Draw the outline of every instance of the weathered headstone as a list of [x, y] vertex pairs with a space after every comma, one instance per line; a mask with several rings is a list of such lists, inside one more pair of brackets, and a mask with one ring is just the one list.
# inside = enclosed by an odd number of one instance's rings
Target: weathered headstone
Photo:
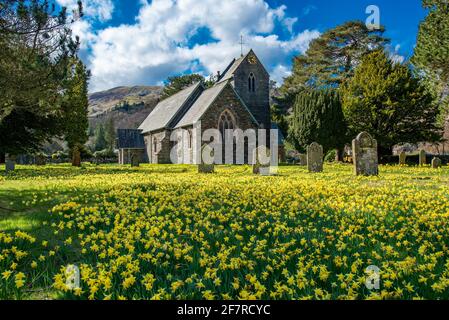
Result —
[[131, 150], [130, 158], [131, 166], [132, 167], [139, 167], [140, 165], [141, 156], [139, 151], [137, 150]]
[[399, 156], [399, 165], [402, 166], [406, 165], [406, 153], [403, 151], [402, 151]]
[[6, 172], [14, 171], [15, 169], [15, 167], [16, 157], [12, 155], [6, 154], [5, 159]]
[[198, 164], [198, 172], [201, 173], [214, 173], [215, 171], [213, 157], [214, 159], [214, 152], [212, 148], [208, 145], [204, 145], [201, 149], [200, 162], [200, 164]]
[[357, 175], [363, 175], [367, 176], [378, 175], [378, 160], [377, 141], [371, 137], [368, 133], [362, 132], [353, 140], [352, 145], [353, 151], [354, 173]]
[[305, 154], [299, 154], [299, 166], [307, 166], [307, 155]]
[[311, 172], [317, 173], [318, 172], [322, 172], [323, 170], [323, 147], [314, 141], [313, 143], [308, 146], [307, 149], [307, 161], [308, 171]]
[[422, 166], [426, 165], [427, 163], [426, 155], [426, 151], [425, 150], [421, 150], [419, 154], [419, 165]]
[[442, 163], [440, 158], [436, 157], [435, 156], [432, 160], [432, 164], [431, 162], [432, 168], [436, 169], [440, 168]]
[[[265, 176], [271, 175], [271, 167], [270, 163], [271, 159], [271, 153], [269, 149], [264, 146], [260, 146], [253, 150], [253, 174]], [[268, 163], [264, 163], [267, 161], [262, 161], [261, 156], [262, 155], [264, 159], [265, 158], [264, 160], [268, 159]]]

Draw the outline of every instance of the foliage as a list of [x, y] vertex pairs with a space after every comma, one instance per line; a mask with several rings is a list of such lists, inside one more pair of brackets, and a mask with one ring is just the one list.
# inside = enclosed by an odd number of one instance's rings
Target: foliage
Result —
[[444, 0], [424, 0], [423, 5], [429, 12], [427, 17], [420, 25], [417, 43], [411, 62], [417, 67], [419, 72], [423, 73], [430, 85], [431, 89], [435, 91], [437, 100], [440, 105], [442, 113], [442, 120], [445, 120], [449, 111], [449, 103], [448, 99], [449, 91], [449, 3]]
[[58, 151], [54, 153], [53, 153], [51, 157], [53, 161], [54, 160], [61, 161], [65, 161], [69, 158], [69, 154], [66, 152], [62, 151]]
[[103, 150], [94, 152], [93, 155], [93, 157], [97, 160], [101, 160], [117, 158], [117, 155], [113, 150], [109, 149], [105, 149]]
[[380, 155], [390, 154], [394, 145], [404, 143], [415, 143], [425, 141], [436, 141], [441, 134], [435, 124], [438, 113], [438, 108], [433, 102], [432, 97], [418, 79], [413, 76], [409, 68], [405, 65], [392, 62], [383, 50], [379, 50], [365, 56], [356, 71], [354, 77], [342, 87], [343, 109], [352, 137], [360, 132], [367, 131], [377, 139], [379, 144]]
[[161, 99], [165, 99], [192, 85], [196, 83], [201, 82], [205, 85], [206, 88], [213, 86], [214, 82], [212, 79], [206, 80], [204, 76], [197, 74], [190, 74], [188, 75], [174, 76], [167, 78], [164, 89], [162, 93]]
[[294, 107], [293, 114], [289, 119], [289, 139], [293, 141], [297, 149], [301, 151], [305, 151], [306, 147], [313, 142], [317, 142], [322, 145], [326, 153], [329, 149], [342, 148], [346, 141], [346, 133], [347, 129], [342, 110], [341, 100], [337, 91], [333, 89], [319, 90], [308, 89], [301, 92], [297, 97]]
[[88, 138], [88, 129], [89, 125], [88, 120], [88, 85], [89, 73], [81, 60], [75, 59], [70, 67], [70, 78], [67, 80], [66, 89], [63, 99], [62, 105], [63, 119], [62, 123], [65, 136], [69, 148], [72, 149], [77, 145], [81, 145], [85, 144]]
[[330, 150], [325, 156], [324, 161], [327, 162], [334, 162], [336, 158], [336, 150], [334, 149], [335, 150]]
[[104, 125], [104, 136], [106, 144], [106, 149], [107, 149], [111, 152], [115, 149], [116, 143], [116, 131], [114, 119], [111, 117], [109, 117]]
[[[41, 292], [39, 298], [110, 299], [417, 299], [448, 299], [447, 280], [449, 190], [441, 185], [449, 184], [449, 168], [380, 166], [380, 177], [354, 178], [350, 166], [326, 164], [325, 173], [311, 176], [304, 167], [280, 167], [281, 178], [252, 177], [250, 168], [218, 166], [215, 175], [197, 175], [195, 166], [144, 166], [133, 169], [122, 166], [87, 166], [83, 169], [61, 165], [29, 169], [20, 166], [14, 175], [0, 175], [0, 201], [7, 199], [7, 204], [25, 214], [17, 216], [0, 214], [0, 298], [36, 298], [36, 293]], [[366, 267], [376, 264], [381, 270], [381, 290], [367, 291], [364, 285]], [[77, 264], [81, 271], [81, 288], [71, 291], [66, 287], [66, 264]]]
[[103, 150], [107, 148], [107, 142], [105, 136], [105, 131], [104, 127], [102, 123], [100, 123], [96, 126], [95, 131], [95, 136], [94, 134], [95, 140], [95, 151], [99, 151]]
[[65, 89], [64, 85], [68, 75], [67, 70], [78, 49], [78, 41], [73, 40], [64, 8], [58, 11], [45, 0], [26, 1], [18, 0], [7, 0], [1, 2], [0, 11], [0, 144], [1, 152], [16, 154], [21, 153], [32, 153], [37, 150], [44, 141], [62, 133], [60, 124], [62, 93]]
[[319, 88], [337, 87], [352, 76], [354, 72], [354, 68], [360, 63], [361, 59], [366, 53], [388, 44], [389, 40], [382, 36], [385, 30], [382, 26], [379, 30], [371, 30], [362, 21], [350, 21], [327, 31], [318, 38], [312, 40], [308, 49], [304, 55], [297, 56], [294, 60], [292, 75], [286, 78], [281, 90], [282, 95], [292, 104], [297, 93], [308, 87]]

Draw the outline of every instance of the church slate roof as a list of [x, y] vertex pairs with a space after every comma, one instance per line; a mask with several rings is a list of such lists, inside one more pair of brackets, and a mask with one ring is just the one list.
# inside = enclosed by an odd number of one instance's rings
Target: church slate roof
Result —
[[228, 83], [229, 82], [222, 82], [204, 91], [201, 95], [178, 123], [176, 126], [178, 128], [194, 124], [199, 120], [204, 113], [215, 100], [219, 95]]
[[144, 134], [145, 133], [151, 132], [168, 127], [170, 123], [184, 108], [189, 99], [198, 89], [202, 88], [202, 84], [199, 82], [185, 89], [166, 99], [162, 100], [144, 121], [138, 129]]
[[117, 132], [117, 148], [120, 149], [144, 149], [145, 147], [144, 139], [142, 135], [141, 134], [140, 130], [136, 129], [118, 129]]
[[225, 70], [223, 74], [218, 81], [219, 82], [225, 81], [231, 79], [233, 76], [235, 72], [240, 65], [245, 59], [246, 56], [243, 56], [238, 59], [233, 61]]
[[242, 56], [238, 59], [234, 59], [227, 67], [215, 85], [211, 88], [204, 90], [202, 83], [197, 83], [158, 103], [156, 107], [138, 128], [144, 134], [164, 129], [169, 129], [180, 128], [192, 125], [200, 120], [203, 115], [213, 103], [227, 85], [231, 87], [237, 98], [241, 101], [242, 105], [249, 113], [255, 124], [259, 125], [257, 120], [230, 83], [236, 71], [250, 54], [255, 54], [251, 49], [246, 56]]

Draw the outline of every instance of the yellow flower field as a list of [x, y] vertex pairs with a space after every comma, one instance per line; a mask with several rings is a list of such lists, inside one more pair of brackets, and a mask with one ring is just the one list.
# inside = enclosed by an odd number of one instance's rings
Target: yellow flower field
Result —
[[[146, 165], [135, 169], [117, 166], [86, 166], [80, 169], [63, 166], [21, 167], [13, 174], [0, 176], [0, 298], [31, 299], [44, 297], [74, 299], [449, 299], [449, 167], [437, 170], [427, 167], [380, 167], [380, 177], [353, 177], [351, 165], [326, 165], [324, 174], [309, 174], [304, 167], [281, 167], [278, 176], [270, 177], [253, 176], [248, 166], [220, 166], [214, 175], [197, 174], [195, 166], [158, 166]], [[66, 267], [69, 263], [78, 266], [81, 272], [81, 287], [70, 291], [66, 284]], [[366, 268], [372, 264], [380, 269], [380, 289], [370, 291], [365, 287]]]

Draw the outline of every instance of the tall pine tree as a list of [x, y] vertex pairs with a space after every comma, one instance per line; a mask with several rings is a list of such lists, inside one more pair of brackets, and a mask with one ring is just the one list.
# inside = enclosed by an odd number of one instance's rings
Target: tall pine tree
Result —
[[60, 124], [61, 114], [62, 93], [66, 90], [65, 85], [69, 76], [68, 70], [72, 60], [76, 56], [78, 48], [78, 41], [73, 40], [65, 8], [58, 11], [45, 0], [24, 1], [20, 0], [6, 0], [0, 2], [0, 153], [22, 154], [38, 151], [42, 143], [64, 133]]
[[104, 126], [104, 133], [106, 144], [106, 148], [110, 154], [111, 153], [112, 153], [115, 147], [116, 141], [116, 135], [115, 122], [113, 118], [109, 117]]
[[411, 60], [415, 67], [417, 67], [419, 72], [424, 75], [427, 82], [434, 93], [437, 102], [440, 105], [442, 117], [439, 119], [444, 121], [449, 112], [449, 104], [448, 100], [449, 92], [449, 2], [446, 0], [424, 0], [423, 5], [429, 13], [425, 20], [420, 25], [417, 43], [413, 56]]
[[66, 85], [67, 89], [64, 96], [62, 104], [62, 118], [61, 122], [63, 125], [64, 135], [73, 156], [72, 165], [80, 167], [79, 158], [76, 153], [82, 149], [88, 138], [88, 85], [89, 73], [80, 59], [74, 59], [69, 71], [71, 76]]

